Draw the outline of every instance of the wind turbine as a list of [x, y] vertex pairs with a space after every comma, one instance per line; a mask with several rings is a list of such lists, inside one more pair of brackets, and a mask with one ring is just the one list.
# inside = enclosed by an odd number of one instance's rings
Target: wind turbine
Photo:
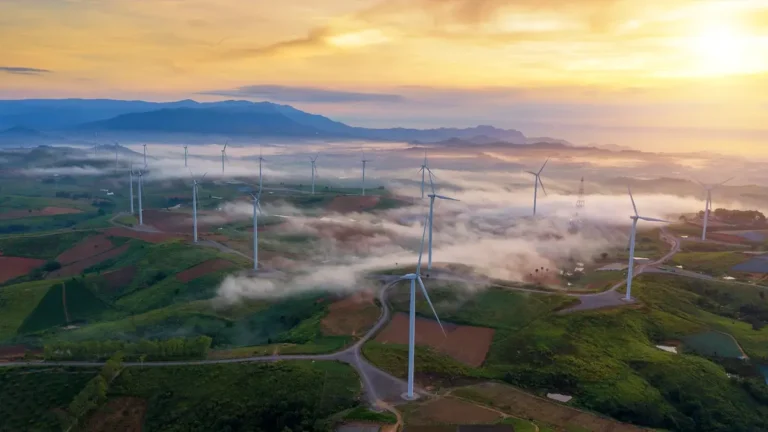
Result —
[[225, 169], [225, 165], [226, 149], [228, 144], [228, 140], [221, 151], [221, 159], [222, 169], [222, 173], [224, 173]]
[[130, 214], [133, 215], [134, 213], [134, 204], [133, 183], [133, 172], [132, 163], [131, 161], [129, 175], [130, 207]]
[[139, 225], [143, 227], [143, 218], [142, 199], [143, 177], [143, 171], [139, 169], [138, 195], [138, 205], [139, 221]]
[[144, 164], [145, 170], [147, 167], [147, 144], [143, 144], [143, 154]]
[[701, 239], [702, 241], [706, 240], [706, 235], [709, 215], [711, 210], [711, 192], [718, 187], [723, 185], [734, 178], [730, 178], [718, 184], [705, 184], [697, 181], [706, 191], [706, 197], [705, 208], [704, 212], [702, 234]]
[[425, 218], [425, 223], [420, 246], [418, 262], [415, 273], [410, 273], [405, 275], [400, 278], [402, 280], [410, 280], [410, 304], [409, 327], [409, 342], [408, 365], [408, 379], [407, 392], [403, 397], [409, 400], [417, 399], [413, 392], [414, 364], [415, 348], [415, 344], [416, 290], [416, 282], [418, 282], [423, 294], [429, 305], [441, 329], [445, 336], [445, 332], [443, 327], [427, 292], [420, 273], [424, 242], [428, 219]]
[[362, 160], [361, 158], [362, 166], [362, 196], [365, 196], [365, 171], [367, 162], [369, 162], [372, 160], [366, 160], [365, 157], [364, 149], [361, 149], [362, 153]]
[[436, 198], [445, 200], [454, 201], [459, 201], [457, 199], [441, 195], [436, 195], [433, 180], [434, 174], [427, 168], [429, 170], [429, 174], [430, 186], [432, 190], [432, 193], [428, 195], [430, 201], [430, 205], [428, 217], [429, 229], [428, 252], [428, 270], [431, 270], [432, 262], [432, 249], [433, 227], [433, 213], [435, 200]]
[[315, 185], [316, 171], [317, 173], [316, 166], [316, 161], [319, 156], [319, 154], [312, 158], [311, 156], [309, 157], [311, 164], [311, 192], [314, 196], [315, 190]]
[[[196, 244], [198, 241], [198, 237], [197, 214], [197, 193], [199, 182], [196, 180], [190, 170], [190, 175], [192, 176], [193, 184], [193, 203], [192, 201], [193, 207], [193, 240]], [[207, 173], [206, 173], [201, 177], [200, 182], [204, 178]]]
[[187, 161], [188, 157], [188, 146], [186, 145], [183, 146], [184, 150], [184, 157], [185, 167], [188, 167]]
[[262, 162], [266, 160], [262, 157], [262, 150], [260, 145], [260, 154], [258, 159], [259, 161], [259, 193], [261, 193], [263, 184], [262, 183]]
[[627, 279], [627, 289], [625, 298], [626, 302], [631, 300], [631, 289], [634, 266], [634, 254], [636, 231], [638, 220], [643, 220], [653, 222], [657, 222], [668, 223], [668, 221], [660, 219], [645, 217], [639, 215], [629, 186], [628, 187], [628, 191], [632, 204], [634, 212], [634, 215], [629, 217], [633, 220], [630, 238], [630, 244], [629, 259]]
[[527, 172], [535, 176], [534, 185], [534, 192], [533, 211], [533, 215], [536, 215], [537, 201], [537, 194], [538, 186], [541, 185], [543, 191], [546, 197], [547, 194], [540, 176], [541, 173], [545, 167], [549, 159], [548, 157], [547, 159], [538, 172], [528, 171]]
[[261, 192], [260, 188], [258, 195], [250, 194], [253, 198], [253, 262], [254, 260], [253, 269], [254, 271], [258, 271], [258, 218], [257, 214], [261, 212], [260, 200]]
[[[427, 154], [426, 150], [424, 154], [424, 158], [423, 162], [419, 171], [422, 175], [421, 184], [421, 196], [422, 200], [424, 198], [425, 182], [425, 177], [428, 173], [431, 176], [432, 173], [428, 166], [427, 159]], [[430, 180], [431, 182], [431, 177]]]

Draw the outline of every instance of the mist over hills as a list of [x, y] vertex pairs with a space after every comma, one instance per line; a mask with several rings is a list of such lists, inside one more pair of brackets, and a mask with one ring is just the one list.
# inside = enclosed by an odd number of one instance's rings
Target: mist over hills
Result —
[[[165, 103], [137, 101], [69, 99], [56, 100], [0, 100], [0, 129], [17, 128], [34, 131], [55, 131], [63, 135], [92, 136], [101, 132], [109, 133], [201, 134], [238, 136], [260, 138], [281, 138], [354, 139], [392, 141], [423, 141], [434, 142], [451, 139], [472, 139], [477, 137], [484, 142], [501, 141], [524, 145], [528, 142], [524, 134], [514, 129], [507, 130], [485, 125], [471, 128], [449, 128], [427, 129], [393, 128], [374, 129], [350, 126], [323, 116], [305, 112], [289, 106], [265, 102], [233, 101], [202, 103], [190, 100]], [[0, 134], [0, 141], [7, 141], [5, 134]]]

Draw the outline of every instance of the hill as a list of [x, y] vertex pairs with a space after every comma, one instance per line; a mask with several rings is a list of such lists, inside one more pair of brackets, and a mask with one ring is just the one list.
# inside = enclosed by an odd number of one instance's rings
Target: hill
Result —
[[162, 103], [139, 101], [71, 99], [39, 99], [35, 100], [0, 100], [0, 128], [19, 127], [43, 130], [65, 130], [69, 133], [104, 131], [201, 134], [218, 134], [278, 137], [301, 137], [406, 141], [439, 141], [452, 138], [469, 139], [480, 136], [484, 142], [501, 141], [525, 143], [527, 138], [517, 130], [507, 130], [485, 125], [469, 128], [445, 128], [429, 129], [389, 128], [375, 129], [350, 126], [323, 116], [305, 112], [292, 107], [268, 102], [228, 101], [202, 103], [191, 100]]

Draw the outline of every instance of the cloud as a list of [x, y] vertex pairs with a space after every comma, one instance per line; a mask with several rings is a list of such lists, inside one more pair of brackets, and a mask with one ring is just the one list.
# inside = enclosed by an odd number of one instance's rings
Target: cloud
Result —
[[208, 91], [200, 94], [232, 97], [261, 98], [274, 101], [287, 102], [332, 103], [367, 102], [401, 102], [405, 99], [397, 94], [357, 92], [305, 87], [297, 87], [273, 85], [252, 85], [239, 87], [234, 89]]
[[22, 67], [0, 66], [0, 72], [3, 72], [11, 74], [22, 75], [38, 75], [45, 74], [53, 72], [52, 71], [45, 69]]

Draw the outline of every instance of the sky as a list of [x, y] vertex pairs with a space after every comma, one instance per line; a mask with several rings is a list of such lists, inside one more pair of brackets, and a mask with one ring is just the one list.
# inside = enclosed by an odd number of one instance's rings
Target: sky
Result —
[[768, 0], [288, 0], [278, 3], [262, 0], [0, 0], [0, 98], [61, 97], [99, 97], [156, 100], [194, 99], [199, 100], [244, 99], [280, 102], [359, 126], [460, 127], [487, 124], [521, 130], [529, 136], [554, 136], [582, 144], [619, 144], [658, 151], [698, 149], [746, 154], [764, 151], [768, 127]]

